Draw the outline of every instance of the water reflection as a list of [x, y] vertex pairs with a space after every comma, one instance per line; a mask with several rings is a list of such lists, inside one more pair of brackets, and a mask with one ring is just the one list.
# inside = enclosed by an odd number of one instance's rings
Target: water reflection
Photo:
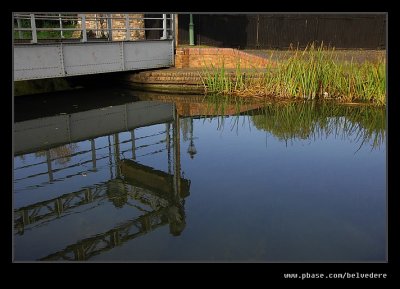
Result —
[[215, 95], [190, 97], [179, 95], [162, 95], [150, 92], [136, 92], [138, 99], [147, 101], [154, 100], [170, 103], [175, 103], [178, 113], [181, 117], [181, 128], [184, 142], [192, 138], [193, 118], [217, 118], [219, 125], [219, 129], [223, 129], [225, 116], [234, 116], [232, 129], [239, 129], [239, 116], [248, 116], [252, 123], [257, 129], [267, 131], [279, 139], [286, 142], [298, 139], [303, 140], [313, 140], [331, 135], [340, 138], [350, 138], [361, 146], [370, 144], [372, 149], [377, 149], [384, 144], [386, 135], [386, 108], [360, 104], [345, 104], [329, 102], [312, 102], [308, 101], [298, 102], [276, 102], [256, 101], [247, 99], [226, 97]]
[[372, 149], [377, 149], [384, 143], [386, 128], [386, 117], [385, 108], [377, 107], [346, 105], [344, 104], [340, 105], [329, 103], [316, 103], [304, 102], [302, 103], [276, 104], [269, 104], [262, 108], [260, 112], [251, 117], [252, 121], [257, 128], [271, 133], [277, 138], [286, 142], [290, 140], [302, 139], [303, 140], [307, 139], [312, 140], [324, 138], [333, 134], [336, 138], [350, 138], [361, 146], [370, 143]]
[[[258, 101], [258, 106], [254, 106], [248, 111], [248, 103], [240, 101], [232, 101], [221, 99], [216, 100], [214, 96], [206, 100], [208, 104], [207, 110], [204, 108], [205, 116], [210, 106], [216, 111], [219, 111], [222, 116], [218, 116], [218, 129], [223, 130], [225, 123], [225, 113], [232, 114], [232, 107], [235, 107], [236, 111], [231, 121], [231, 125], [230, 129], [238, 131], [240, 126], [239, 118], [244, 127], [246, 119], [249, 123], [247, 127], [254, 126], [259, 130], [266, 131], [278, 139], [286, 143], [298, 140], [306, 140], [313, 141], [331, 136], [338, 138], [346, 139], [359, 144], [358, 150], [364, 145], [370, 145], [372, 149], [378, 149], [385, 144], [386, 132], [386, 108], [366, 105], [340, 104], [321, 102], [272, 102], [260, 104]], [[244, 107], [247, 108], [244, 113], [240, 109]], [[248, 116], [247, 119], [242, 116]]]
[[[104, 201], [108, 201], [117, 209], [128, 207], [139, 212], [139, 216], [118, 223], [112, 228], [104, 232], [98, 232], [67, 246], [63, 249], [37, 259], [42, 260], [88, 260], [93, 257], [133, 239], [148, 233], [161, 226], [168, 225], [171, 236], [179, 236], [185, 227], [184, 199], [189, 195], [190, 181], [182, 177], [180, 165], [180, 119], [173, 104], [150, 102], [140, 102], [76, 113], [71, 115], [61, 115], [15, 123], [15, 137], [19, 143], [15, 146], [16, 158], [23, 159], [23, 164], [15, 167], [15, 194], [26, 193], [24, 202], [29, 203], [14, 210], [14, 222], [15, 234], [22, 238], [27, 232], [48, 226], [65, 218], [73, 218], [75, 214], [82, 214], [99, 206], [104, 206]], [[99, 171], [104, 173], [107, 166], [111, 172], [101, 183], [85, 184], [83, 189], [63, 194], [54, 198], [43, 196], [45, 200], [31, 203], [27, 200], [36, 198], [28, 193], [39, 188], [50, 188], [58, 182], [66, 182], [70, 179], [74, 179], [82, 186], [82, 182], [76, 177], [86, 177]], [[168, 161], [168, 171], [159, 170], [151, 166], [139, 163], [138, 158], [159, 154], [167, 151]], [[165, 130], [145, 135], [135, 136], [135, 131], [154, 125], [158, 127], [164, 125]], [[48, 181], [37, 182], [38, 177], [48, 174]], [[59, 142], [66, 142], [73, 140], [77, 142], [56, 146]], [[31, 161], [28, 165], [24, 164], [27, 158]], [[108, 164], [104, 165], [104, 160], [109, 160]], [[47, 165], [45, 172], [42, 163]], [[121, 128], [130, 134], [121, 132]], [[72, 169], [75, 173], [67, 174]], [[58, 228], [64, 235], [63, 228]], [[120, 112], [125, 112], [121, 117]], [[108, 118], [106, 123], [103, 118]]]
[[[164, 95], [136, 92], [137, 101], [71, 113], [32, 117], [14, 124], [14, 236], [16, 260], [67, 261], [122, 260], [148, 260], [150, 255], [155, 260], [293, 260], [298, 261], [312, 258], [381, 260], [384, 249], [384, 207], [382, 166], [384, 155], [378, 151], [386, 146], [385, 109], [362, 106], [335, 105], [326, 103], [257, 103], [199, 96]], [[374, 154], [363, 151], [352, 160], [348, 155], [348, 143], [355, 144], [355, 153], [363, 147], [370, 147]], [[365, 183], [357, 183], [361, 178], [353, 168], [369, 170]], [[261, 151], [260, 143], [264, 134], [273, 143]], [[292, 241], [292, 234], [301, 237], [298, 243]], [[345, 156], [346, 166], [337, 160]], [[327, 150], [337, 157], [327, 158]], [[140, 244], [147, 252], [134, 248]], [[164, 251], [160, 244], [168, 244]]]
[[[97, 199], [106, 197], [116, 208], [121, 208], [127, 205], [133, 208], [137, 208], [144, 213], [138, 217], [126, 221], [105, 232], [96, 234], [95, 236], [80, 240], [76, 243], [68, 246], [64, 249], [40, 259], [45, 261], [54, 260], [72, 260], [76, 261], [87, 260], [96, 255], [100, 254], [124, 243], [151, 232], [161, 226], [169, 225], [170, 234], [174, 236], [179, 236], [186, 226], [184, 206], [184, 200], [189, 194], [190, 181], [179, 177], [179, 189], [174, 192], [174, 183], [173, 176], [168, 174], [140, 164], [130, 160], [123, 160], [119, 163], [121, 176], [107, 182], [103, 190], [98, 190], [104, 194], [99, 193], [95, 194], [89, 190], [83, 192], [84, 196], [78, 199], [74, 206], [81, 205], [91, 202]], [[58, 201], [70, 205], [71, 199], [64, 196]], [[151, 210], [141, 208], [137, 203], [141, 205], [147, 205]], [[68, 209], [61, 205], [63, 210]]]

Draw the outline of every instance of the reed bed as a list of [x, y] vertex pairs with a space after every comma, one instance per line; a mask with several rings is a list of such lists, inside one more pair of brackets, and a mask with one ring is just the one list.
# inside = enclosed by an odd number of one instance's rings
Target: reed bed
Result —
[[222, 95], [259, 98], [272, 97], [294, 99], [335, 99], [344, 102], [367, 102], [382, 105], [386, 105], [386, 59], [382, 58], [375, 62], [367, 61], [361, 63], [339, 60], [334, 48], [326, 48], [322, 44], [317, 47], [313, 43], [304, 50], [296, 49], [291, 56], [276, 63], [272, 61], [261, 72], [256, 69], [242, 70], [239, 61], [234, 71], [225, 70], [223, 62], [218, 68], [212, 65], [203, 71], [202, 78], [206, 93]]

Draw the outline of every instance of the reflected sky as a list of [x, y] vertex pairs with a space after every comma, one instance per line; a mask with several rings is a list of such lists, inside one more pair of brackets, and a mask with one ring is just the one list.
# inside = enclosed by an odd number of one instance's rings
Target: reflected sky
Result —
[[[54, 260], [107, 261], [241, 261], [282, 262], [343, 261], [386, 261], [386, 157], [385, 110], [376, 108], [305, 104], [263, 104], [239, 109], [240, 115], [233, 115], [232, 110], [213, 115], [200, 109], [207, 101], [196, 99], [182, 110], [183, 103], [164, 98], [163, 102], [172, 104], [171, 120], [151, 123], [135, 127], [134, 121], [125, 123], [125, 129], [114, 131], [110, 121], [106, 131], [91, 129], [89, 117], [86, 123], [87, 139], [51, 146], [52, 136], [46, 133], [38, 134], [47, 138], [48, 145], [30, 152], [28, 144], [24, 151], [14, 157], [14, 255], [16, 261]], [[37, 123], [38, 117], [27, 117], [23, 119], [31, 130]], [[97, 108], [90, 110], [90, 117], [103, 117], [93, 112], [108, 113]], [[126, 119], [141, 112], [132, 110], [127, 112]], [[137, 102], [150, 100], [139, 95]], [[146, 111], [144, 115], [153, 116], [149, 107]], [[129, 102], [115, 104], [113, 110]], [[46, 118], [40, 118], [41, 124], [46, 123]]]

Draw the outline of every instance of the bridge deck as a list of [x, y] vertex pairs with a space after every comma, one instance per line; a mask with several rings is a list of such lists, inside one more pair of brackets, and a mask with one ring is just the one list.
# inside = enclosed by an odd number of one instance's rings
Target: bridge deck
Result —
[[92, 74], [147, 69], [172, 66], [174, 57], [173, 44], [173, 40], [148, 40], [146, 41], [138, 41], [88, 42], [84, 43], [70, 42], [47, 43], [33, 44], [19, 44], [14, 46], [14, 81], [61, 77]]
[[[140, 17], [136, 14], [88, 14], [28, 13], [14, 14], [14, 44], [13, 49], [14, 71], [14, 81], [41, 79], [93, 74], [169, 67], [174, 65], [174, 15], [160, 14], [160, 18], [146, 18], [144, 14]], [[66, 28], [65, 25], [72, 25], [71, 22], [78, 23], [72, 28]], [[57, 35], [61, 34], [59, 38], [49, 39], [50, 35]], [[69, 35], [74, 30], [79, 37]], [[149, 35], [155, 32], [161, 35]], [[122, 32], [123, 36], [116, 37]]]

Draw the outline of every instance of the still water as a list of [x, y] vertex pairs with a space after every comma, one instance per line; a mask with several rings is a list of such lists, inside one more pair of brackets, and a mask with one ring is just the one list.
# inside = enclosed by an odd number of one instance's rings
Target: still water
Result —
[[16, 98], [14, 134], [14, 260], [19, 261], [212, 261], [279, 262], [386, 261], [386, 141], [385, 110], [367, 107], [310, 103], [262, 104], [221, 103], [198, 96], [169, 96], [120, 90], [106, 91], [83, 91]]

